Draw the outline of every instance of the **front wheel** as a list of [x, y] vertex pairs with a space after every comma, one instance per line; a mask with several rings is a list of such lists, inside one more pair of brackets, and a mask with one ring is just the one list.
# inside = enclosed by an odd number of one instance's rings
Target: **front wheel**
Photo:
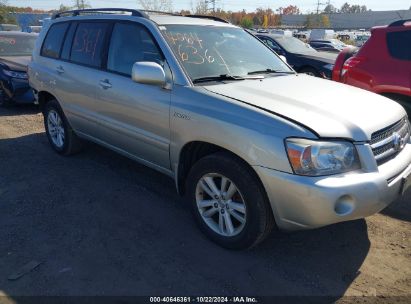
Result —
[[3, 89], [0, 89], [0, 107], [8, 107], [12, 105], [13, 104], [7, 97]]
[[264, 239], [270, 232], [274, 224], [274, 218], [264, 190], [257, 176], [247, 164], [227, 153], [217, 153], [200, 159], [191, 170], [187, 182], [188, 195], [191, 201], [193, 213], [201, 229], [211, 240], [224, 247], [232, 249], [243, 249], [253, 247]]

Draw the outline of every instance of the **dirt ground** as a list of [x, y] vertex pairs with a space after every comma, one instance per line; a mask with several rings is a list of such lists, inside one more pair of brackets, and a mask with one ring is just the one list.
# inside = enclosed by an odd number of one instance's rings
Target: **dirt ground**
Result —
[[[176, 193], [173, 181], [167, 177], [94, 144], [88, 144], [83, 152], [70, 157], [62, 157], [52, 151], [45, 136], [41, 115], [36, 107], [21, 106], [8, 109], [0, 109], [0, 293], [11, 298], [27, 295], [101, 295], [124, 296], [144, 295], [159, 296], [183, 295], [246, 296], [329, 296], [331, 300], [343, 303], [353, 301], [411, 302], [411, 191], [380, 213], [366, 219], [343, 223], [315, 230], [288, 234], [274, 231], [269, 239], [258, 247], [247, 251], [227, 251], [208, 241], [196, 227], [187, 205]], [[33, 260], [40, 264], [30, 272], [25, 271], [24, 266]], [[11, 276], [21, 271], [24, 275], [15, 280], [10, 280]]]

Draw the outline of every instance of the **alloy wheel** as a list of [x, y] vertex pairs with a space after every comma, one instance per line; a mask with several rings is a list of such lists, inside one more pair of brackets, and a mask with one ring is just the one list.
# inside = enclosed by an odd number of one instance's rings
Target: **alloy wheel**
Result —
[[47, 120], [48, 132], [53, 143], [56, 147], [61, 148], [64, 146], [65, 134], [65, 132], [62, 119], [58, 113], [54, 110], [50, 110], [47, 116]]
[[209, 173], [200, 178], [196, 187], [196, 201], [197, 207], [202, 219], [207, 225], [211, 229], [222, 236], [231, 237], [238, 235], [244, 228], [246, 223], [247, 215], [246, 205], [242, 195], [236, 185], [229, 179], [221, 174], [213, 173]]

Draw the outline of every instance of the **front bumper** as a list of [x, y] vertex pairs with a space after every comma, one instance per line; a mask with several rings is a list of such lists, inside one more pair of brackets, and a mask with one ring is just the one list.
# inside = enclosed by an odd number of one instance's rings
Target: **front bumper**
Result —
[[5, 96], [7, 99], [17, 103], [34, 103], [35, 100], [33, 92], [29, 85], [28, 80], [23, 79], [12, 78], [8, 80], [1, 80], [1, 86]]
[[339, 222], [363, 218], [379, 212], [400, 196], [403, 187], [404, 177], [411, 173], [411, 144], [407, 144], [403, 151], [394, 159], [379, 167], [373, 172], [358, 171], [340, 175], [317, 177], [300, 176], [257, 166], [254, 168], [262, 181], [268, 195], [277, 224], [282, 230], [292, 230], [311, 229]]

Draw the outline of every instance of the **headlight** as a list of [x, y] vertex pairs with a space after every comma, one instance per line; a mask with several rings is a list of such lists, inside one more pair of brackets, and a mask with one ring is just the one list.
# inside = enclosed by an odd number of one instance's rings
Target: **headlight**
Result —
[[333, 70], [334, 66], [334, 64], [326, 64], [328, 65], [324, 65], [323, 68], [329, 70]]
[[27, 78], [27, 73], [25, 72], [20, 72], [8, 70], [3, 70], [4, 74], [10, 77], [14, 78], [23, 79], [27, 79], [28, 77]]
[[289, 160], [294, 171], [297, 175], [316, 176], [337, 174], [358, 169], [360, 168], [360, 164], [357, 152], [353, 144], [348, 142], [326, 141], [316, 141], [305, 139], [291, 138], [286, 140], [286, 147]]

